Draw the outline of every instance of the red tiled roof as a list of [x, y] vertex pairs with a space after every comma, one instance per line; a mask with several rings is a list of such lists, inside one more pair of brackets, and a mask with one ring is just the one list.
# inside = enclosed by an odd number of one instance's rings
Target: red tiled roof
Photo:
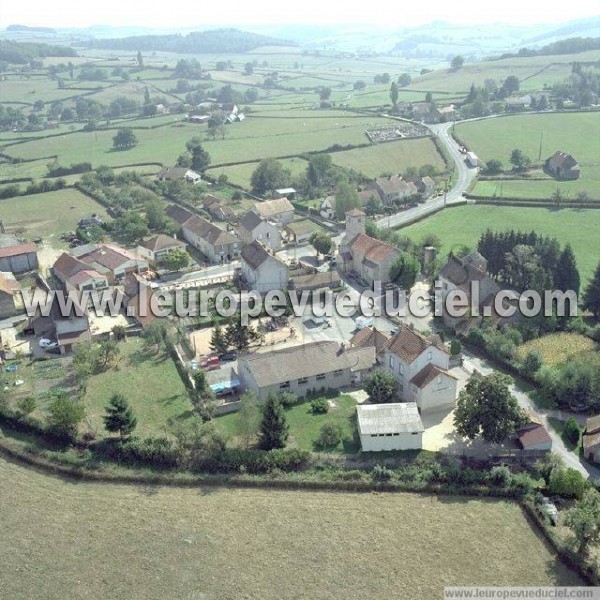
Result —
[[17, 256], [30, 253], [37, 253], [37, 246], [33, 243], [24, 243], [26, 244], [21, 244], [0, 248], [0, 258], [4, 258], [8, 257]]
[[353, 347], [375, 347], [377, 355], [385, 350], [390, 339], [389, 337], [375, 328], [365, 327], [355, 334], [350, 340], [350, 345]]
[[392, 253], [398, 253], [398, 251], [395, 247], [391, 245], [371, 237], [362, 233], [356, 236], [350, 243], [349, 245], [352, 251], [357, 251], [364, 255], [365, 258], [376, 263], [378, 263], [384, 260]]
[[517, 434], [520, 445], [525, 449], [530, 446], [551, 441], [551, 438], [546, 430], [542, 425], [539, 425], [534, 427], [528, 427], [518, 430]]
[[403, 324], [397, 333], [391, 339], [388, 344], [388, 349], [402, 359], [405, 363], [410, 364], [424, 351], [428, 348], [434, 346], [444, 352], [448, 353], [448, 351], [438, 338], [431, 339]]
[[431, 363], [429, 363], [411, 379], [411, 383], [420, 389], [424, 388], [436, 379], [438, 376], [443, 375], [454, 379], [458, 379], [447, 371], [436, 366]]

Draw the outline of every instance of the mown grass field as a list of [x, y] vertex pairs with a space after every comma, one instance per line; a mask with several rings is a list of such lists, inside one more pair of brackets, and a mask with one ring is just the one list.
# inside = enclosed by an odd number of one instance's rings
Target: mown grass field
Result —
[[[571, 113], [518, 115], [457, 124], [455, 128], [456, 135], [467, 144], [484, 162], [491, 159], [500, 159], [506, 169], [510, 168], [509, 158], [513, 149], [518, 148], [534, 161], [538, 161], [541, 140], [541, 158], [542, 162], [558, 149], [572, 154], [582, 167], [581, 176], [577, 181], [559, 182], [549, 178], [543, 181], [512, 181], [503, 183], [502, 192], [504, 196], [531, 197], [549, 197], [558, 188], [572, 198], [580, 191], [585, 191], [592, 197], [600, 199], [600, 113], [586, 112], [588, 113]], [[474, 192], [484, 195], [493, 195], [495, 190], [498, 196], [500, 181], [478, 182]]]
[[468, 205], [445, 210], [424, 220], [407, 227], [401, 228], [401, 232], [417, 240], [428, 234], [436, 234], [442, 241], [441, 254], [444, 258], [449, 251], [462, 245], [475, 247], [481, 234], [489, 228], [495, 231], [514, 230], [529, 231], [533, 230], [538, 233], [555, 237], [563, 244], [570, 242], [576, 255], [583, 286], [592, 273], [600, 257], [600, 210], [590, 209], [586, 210], [508, 207]]
[[[356, 401], [350, 396], [342, 395], [331, 399], [332, 404], [327, 414], [312, 414], [310, 401], [303, 402], [286, 410], [286, 418], [289, 425], [289, 434], [288, 445], [312, 452], [317, 451], [324, 451], [315, 444], [319, 436], [321, 427], [326, 423], [336, 423], [341, 426], [343, 433], [342, 442], [335, 448], [327, 450], [332, 452], [355, 453], [360, 449], [360, 442], [358, 438], [355, 420], [356, 410]], [[215, 418], [214, 423], [229, 435], [233, 443], [237, 443], [237, 424], [239, 420], [237, 413], [232, 413]]]
[[[363, 144], [368, 141], [364, 133], [366, 129], [389, 124], [390, 120], [373, 116], [359, 117], [349, 116], [341, 112], [335, 116], [321, 119], [316, 111], [313, 118], [297, 119], [266, 119], [249, 117], [243, 122], [227, 126], [225, 139], [205, 140], [203, 145], [210, 154], [213, 166], [237, 162], [259, 160], [267, 157], [290, 156], [313, 150], [323, 150], [333, 145]], [[187, 123], [179, 123], [155, 129], [134, 129], [139, 142], [134, 148], [122, 151], [112, 150], [114, 130], [103, 130], [91, 132], [79, 132], [68, 135], [31, 141], [9, 147], [5, 152], [11, 157], [29, 159], [57, 156], [59, 162], [66, 165], [86, 159], [96, 166], [103, 164], [111, 166], [148, 162], [174, 163], [178, 155], [185, 151], [185, 143], [192, 137], [205, 134], [206, 127]]]
[[109, 598], [116, 600], [195, 599], [238, 599], [280, 600], [284, 598], [343, 600], [350, 598], [397, 599], [399, 589], [404, 600], [434, 600], [441, 597], [445, 585], [583, 585], [551, 552], [539, 534], [531, 528], [519, 507], [511, 502], [408, 494], [360, 494], [212, 488], [183, 489], [148, 486], [107, 485], [69, 481], [45, 475], [0, 458], [0, 502], [3, 518], [0, 558], [3, 564], [2, 595], [17, 600], [39, 597], [72, 599]]
[[76, 229], [78, 221], [83, 217], [95, 213], [108, 218], [105, 209], [93, 200], [72, 188], [66, 188], [62, 190], [0, 200], [0, 215], [7, 231], [29, 238], [40, 236], [54, 245], [58, 244], [58, 237], [62, 233]]
[[184, 420], [192, 417], [192, 407], [181, 379], [171, 358], [160, 353], [156, 354], [145, 351], [139, 338], [131, 338], [119, 344], [121, 353], [117, 363], [104, 372], [90, 377], [84, 399], [86, 407], [86, 419], [89, 427], [97, 432], [100, 437], [106, 435], [102, 418], [107, 404], [113, 394], [120, 393], [126, 397], [136, 415], [138, 422], [136, 433], [143, 435], [164, 433], [168, 419]]
[[592, 354], [597, 353], [598, 345], [591, 339], [582, 335], [571, 333], [561, 332], [544, 336], [540, 338], [529, 341], [519, 346], [517, 350], [517, 355], [522, 358], [526, 356], [530, 351], [536, 350], [541, 354], [544, 364], [550, 366], [556, 365], [585, 358]]
[[377, 177], [385, 173], [402, 173], [409, 167], [418, 167], [427, 164], [433, 165], [442, 173], [445, 168], [445, 164], [434, 143], [429, 137], [420, 139], [410, 139], [374, 145], [369, 147], [333, 153], [331, 155], [333, 162], [340, 166], [358, 171], [369, 177]]

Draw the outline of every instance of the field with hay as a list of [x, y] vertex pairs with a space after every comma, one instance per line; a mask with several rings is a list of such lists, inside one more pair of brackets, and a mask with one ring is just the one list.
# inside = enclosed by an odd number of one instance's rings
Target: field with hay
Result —
[[47, 598], [137, 600], [171, 599], [239, 599], [279, 600], [283, 598], [345, 600], [351, 597], [378, 600], [401, 597], [405, 600], [433, 600], [441, 597], [444, 585], [582, 585], [581, 581], [560, 562], [513, 502], [410, 494], [362, 494], [213, 488], [205, 487], [185, 489], [76, 482], [51, 477], [0, 458], [0, 505], [2, 509], [2, 594], [10, 599], [23, 600], [43, 595]]

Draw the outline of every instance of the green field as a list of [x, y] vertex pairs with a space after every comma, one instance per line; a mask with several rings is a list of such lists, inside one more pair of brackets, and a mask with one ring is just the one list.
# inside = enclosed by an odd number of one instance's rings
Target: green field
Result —
[[85, 216], [89, 216], [94, 213], [106, 217], [106, 211], [102, 206], [73, 188], [67, 188], [62, 190], [0, 200], [0, 216], [7, 231], [30, 238], [40, 236], [54, 245], [58, 244], [58, 237], [62, 233], [76, 229], [78, 221]]
[[402, 173], [409, 167], [418, 167], [427, 164], [435, 166], [438, 171], [443, 172], [445, 168], [445, 164], [434, 143], [430, 138], [410, 139], [374, 145], [369, 147], [333, 153], [331, 154], [334, 164], [362, 173], [368, 177], [377, 177], [385, 173], [397, 174]]
[[114, 393], [122, 393], [128, 400], [138, 420], [136, 432], [141, 435], [159, 434], [164, 432], [168, 419], [183, 420], [193, 417], [193, 408], [175, 365], [170, 357], [145, 351], [140, 338], [132, 338], [118, 345], [121, 352], [118, 363], [104, 372], [90, 377], [85, 394], [86, 417], [89, 427], [101, 436], [105, 434], [102, 418], [109, 400]]
[[444, 258], [449, 251], [462, 245], [475, 246], [480, 235], [489, 228], [495, 231], [514, 230], [529, 231], [533, 230], [538, 233], [555, 237], [562, 243], [570, 242], [576, 255], [583, 284], [590, 277], [598, 262], [600, 255], [600, 210], [590, 209], [585, 210], [508, 207], [469, 205], [447, 209], [431, 217], [410, 226], [402, 228], [400, 232], [417, 240], [429, 234], [437, 235], [442, 241], [441, 254]]
[[[357, 117], [340, 112], [322, 119], [316, 111], [312, 118], [284, 119], [248, 118], [243, 122], [227, 126], [225, 139], [206, 140], [203, 145], [210, 154], [213, 166], [238, 162], [258, 160], [268, 157], [291, 156], [314, 150], [323, 150], [335, 144], [344, 145], [366, 143], [365, 129], [384, 125], [393, 121], [375, 116]], [[80, 132], [52, 138], [30, 141], [9, 147], [6, 152], [9, 156], [24, 159], [47, 158], [56, 156], [61, 164], [70, 164], [85, 159], [90, 161], [96, 166], [103, 164], [114, 166], [146, 162], [161, 162], [165, 164], [173, 164], [178, 155], [185, 151], [185, 144], [191, 137], [204, 134], [206, 127], [187, 123], [178, 123], [174, 125], [153, 129], [135, 129], [139, 142], [136, 147], [123, 151], [114, 151], [111, 146], [115, 130], [103, 130], [91, 132]]]
[[[558, 182], [550, 178], [543, 181], [507, 181], [502, 183], [502, 192], [504, 196], [547, 198], [558, 188], [573, 198], [578, 192], [585, 191], [593, 198], [600, 199], [600, 112], [576, 113], [518, 115], [457, 124], [455, 128], [456, 135], [470, 147], [484, 162], [491, 159], [501, 160], [505, 169], [510, 168], [509, 157], [513, 149], [519, 148], [534, 161], [538, 161], [541, 141], [541, 160], [543, 161], [558, 149], [572, 154], [582, 167], [580, 180], [566, 182]], [[484, 181], [478, 183], [473, 193], [492, 196], [500, 193], [500, 181]]]
[[[252, 174], [259, 164], [258, 162], [251, 162], [225, 167], [219, 167], [207, 170], [209, 174], [215, 177], [224, 174], [228, 177], [228, 181], [234, 185], [238, 185], [246, 189], [251, 189], [251, 178]], [[290, 170], [292, 176], [298, 176], [306, 171], [307, 163], [303, 158], [284, 159], [281, 161], [284, 167]]]
[[[2, 590], [5, 597], [18, 600], [43, 597], [81, 600], [93, 597], [117, 600], [210, 599], [246, 599], [275, 600], [292, 597], [298, 600], [364, 598], [379, 600], [401, 597], [405, 600], [433, 600], [441, 597], [444, 585], [584, 585], [557, 559], [539, 533], [533, 530], [519, 507], [512, 502], [409, 494], [361, 494], [238, 489], [203, 487], [184, 489], [168, 487], [112, 485], [79, 482], [48, 476], [3, 459], [0, 463], [2, 522], [0, 557], [3, 567]], [[402, 551], [391, 551], [401, 543]]]
[[[321, 427], [326, 423], [337, 423], [342, 427], [343, 435], [343, 442], [332, 451], [355, 454], [360, 448], [360, 443], [357, 436], [357, 430], [355, 422], [356, 408], [356, 401], [350, 396], [342, 395], [331, 399], [332, 404], [327, 414], [313, 414], [310, 409], [310, 401], [303, 402], [286, 410], [286, 418], [289, 425], [289, 438], [288, 442], [290, 446], [313, 452], [322, 450], [316, 446], [315, 442], [319, 436]], [[236, 412], [215, 418], [214, 423], [221, 429], [227, 433], [236, 443], [236, 429], [238, 418]]]

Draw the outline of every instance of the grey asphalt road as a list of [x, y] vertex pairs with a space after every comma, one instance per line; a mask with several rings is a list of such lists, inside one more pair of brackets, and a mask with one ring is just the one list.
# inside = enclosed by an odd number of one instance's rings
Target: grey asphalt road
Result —
[[453, 159], [456, 178], [453, 186], [444, 196], [434, 197], [426, 202], [415, 207], [377, 220], [376, 224], [383, 228], [394, 228], [412, 222], [421, 217], [432, 213], [440, 209], [446, 204], [450, 204], [461, 200], [463, 193], [467, 191], [470, 184], [477, 174], [477, 169], [469, 168], [464, 161], [464, 156], [459, 152], [459, 147], [450, 134], [452, 123], [428, 125], [429, 128], [445, 147]]

